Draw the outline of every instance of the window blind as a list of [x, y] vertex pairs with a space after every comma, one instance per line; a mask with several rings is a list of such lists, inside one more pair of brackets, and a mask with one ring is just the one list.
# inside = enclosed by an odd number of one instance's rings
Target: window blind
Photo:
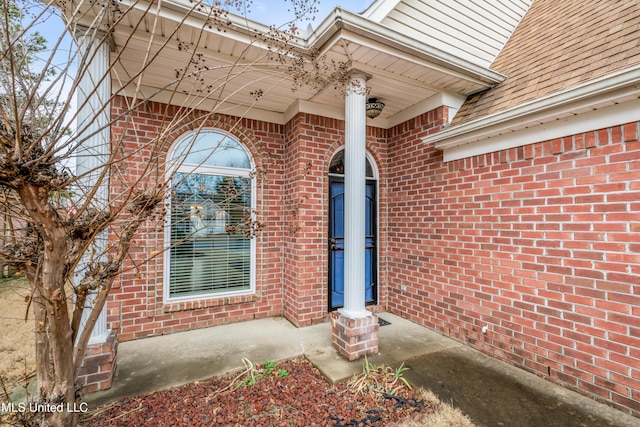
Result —
[[220, 175], [193, 173], [175, 173], [174, 178], [174, 191], [171, 204], [171, 232], [169, 297], [174, 298], [249, 290], [251, 286], [251, 242], [236, 225], [243, 223], [250, 214], [251, 188], [250, 179]]

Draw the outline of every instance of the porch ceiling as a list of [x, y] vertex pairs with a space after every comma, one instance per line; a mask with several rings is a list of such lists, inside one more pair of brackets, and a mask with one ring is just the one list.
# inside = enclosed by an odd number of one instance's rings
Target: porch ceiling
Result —
[[[503, 80], [503, 76], [404, 36], [358, 15], [337, 8], [312, 32], [293, 41], [293, 48], [306, 53], [316, 48], [323, 56], [328, 71], [310, 84], [296, 85], [285, 67], [269, 59], [269, 50], [253, 35], [269, 30], [265, 25], [237, 16], [229, 16], [230, 23], [223, 31], [203, 25], [206, 19], [206, 11], [191, 11], [191, 4], [180, 0], [162, 2], [162, 8], [145, 13], [146, 4], [137, 3], [113, 33], [115, 67], [113, 75], [114, 90], [119, 90], [140, 71], [145, 60], [158, 53], [141, 77], [141, 90], [144, 97], [164, 102], [193, 105], [197, 104], [199, 108], [284, 124], [299, 111], [343, 119], [343, 101], [341, 88], [328, 77], [334, 64], [341, 63], [370, 75], [367, 85], [371, 96], [379, 98], [387, 105], [379, 117], [369, 121], [369, 125], [387, 128], [441, 105], [458, 108], [468, 95], [486, 89]], [[198, 78], [186, 79], [176, 85], [177, 72], [191, 62], [191, 71], [198, 69]], [[133, 85], [129, 84], [124, 93], [133, 93]]]

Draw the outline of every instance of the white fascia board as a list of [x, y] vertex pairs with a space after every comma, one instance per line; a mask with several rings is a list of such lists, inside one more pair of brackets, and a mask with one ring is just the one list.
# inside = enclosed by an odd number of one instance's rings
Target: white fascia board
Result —
[[534, 143], [582, 133], [635, 121], [640, 118], [640, 98], [622, 103], [553, 121], [491, 137], [485, 140], [444, 149], [443, 160], [446, 162], [522, 146]]
[[[311, 114], [341, 120], [345, 119], [344, 107], [341, 103], [330, 106], [300, 99], [296, 99], [284, 113], [262, 109], [257, 106], [250, 106], [227, 102], [220, 104], [215, 100], [187, 95], [179, 92], [171, 93], [143, 85], [140, 89], [143, 98], [155, 102], [177, 105], [184, 105], [198, 110], [209, 111], [215, 108], [216, 113], [279, 124], [286, 124], [299, 113]], [[458, 94], [439, 93], [397, 114], [385, 119], [381, 117], [373, 119], [367, 119], [367, 126], [384, 129], [388, 129], [427, 112], [443, 106], [457, 110], [463, 101]], [[113, 87], [113, 93], [119, 93], [120, 95], [132, 97], [136, 91], [132, 88], [120, 88], [115, 81]]]
[[459, 109], [466, 99], [464, 96], [458, 94], [445, 92], [440, 92], [406, 109], [399, 112], [388, 118], [382, 127], [386, 129], [405, 122], [413, 118], [440, 107], [445, 106], [456, 110]]
[[481, 84], [487, 88], [503, 81], [506, 77], [501, 74], [458, 57], [406, 36], [398, 32], [352, 12], [336, 7], [318, 26], [308, 37], [305, 44], [307, 49], [317, 48], [321, 55], [327, 53], [335, 43], [339, 43], [341, 39], [357, 36], [356, 40], [365, 44], [369, 44], [384, 53], [391, 54], [395, 53], [403, 56], [410, 55], [422, 62], [432, 63], [435, 68], [447, 71], [452, 74], [464, 79]]
[[[328, 49], [326, 43], [332, 44], [339, 41], [342, 31], [346, 30], [375, 41], [375, 45], [382, 50], [392, 52], [398, 50], [427, 62], [437, 65], [460, 77], [483, 84], [487, 88], [504, 80], [506, 76], [463, 59], [390, 29], [360, 15], [336, 7], [306, 39], [296, 38], [290, 42], [294, 48], [306, 51], [316, 48], [325, 53]], [[187, 25], [201, 30], [208, 16], [207, 11], [196, 8], [186, 0], [164, 0], [155, 12], [160, 16], [174, 22], [183, 22]], [[269, 27], [255, 21], [229, 13], [228, 18], [231, 23], [224, 33], [217, 33], [218, 35], [256, 46], [267, 47], [254, 35], [268, 33]], [[148, 5], [147, 1], [130, 3], [130, 6], [144, 14]], [[206, 31], [217, 32], [214, 28]], [[122, 0], [130, 2], [133, 0]]]
[[[505, 80], [506, 76], [436, 48], [358, 15], [340, 8], [336, 8], [327, 20], [326, 19], [311, 36], [309, 43], [318, 47], [321, 53], [328, 50], [324, 43], [340, 30], [349, 32], [371, 40], [371, 45], [386, 53], [393, 54], [396, 50], [442, 67], [452, 73], [471, 81], [481, 82], [487, 88]], [[328, 22], [332, 16], [333, 22]], [[322, 24], [333, 25], [329, 27]], [[358, 41], [365, 43], [362, 39]]]
[[[269, 26], [229, 11], [226, 18], [229, 22], [229, 26], [223, 26], [224, 32], [214, 27], [210, 29], [206, 24], [206, 20], [212, 17], [209, 13], [212, 6], [205, 3], [196, 4], [185, 0], [164, 0], [156, 6], [149, 7], [149, 1], [122, 0], [129, 7], [137, 10], [141, 13], [154, 13], [170, 22], [181, 23], [195, 29], [213, 33], [222, 37], [264, 48], [269, 48], [255, 34], [267, 34], [271, 31]], [[305, 40], [299, 37], [294, 37], [288, 42], [295, 48], [304, 50], [309, 49]]]
[[375, 0], [361, 15], [366, 18], [379, 23], [396, 7], [400, 0]]
[[[590, 117], [584, 125], [594, 129], [615, 125], [638, 119], [639, 115], [637, 105], [627, 113], [623, 107], [618, 119], [606, 113], [612, 111], [616, 104], [623, 104], [632, 108], [640, 95], [640, 65], [621, 72], [523, 104], [512, 109], [449, 128], [435, 134], [422, 138], [424, 143], [435, 143], [436, 148], [444, 151], [445, 159], [452, 160], [524, 145], [539, 141], [561, 137], [589, 130], [578, 124], [583, 117]], [[541, 134], [529, 131], [536, 128]], [[565, 123], [564, 127], [555, 125], [559, 123]], [[457, 147], [468, 146], [464, 149]], [[599, 115], [603, 119], [596, 119]]]
[[[466, 98], [457, 94], [443, 92], [432, 96], [388, 118], [378, 117], [374, 119], [367, 119], [367, 126], [384, 129], [388, 129], [434, 109], [445, 106], [455, 110], [459, 109]], [[288, 108], [284, 115], [285, 123], [292, 119], [296, 114], [301, 113], [313, 114], [340, 120], [345, 120], [344, 107], [339, 104], [331, 106], [298, 99]]]

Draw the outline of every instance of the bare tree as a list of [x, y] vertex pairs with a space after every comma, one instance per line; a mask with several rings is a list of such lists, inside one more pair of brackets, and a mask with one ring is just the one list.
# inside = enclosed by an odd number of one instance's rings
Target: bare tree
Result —
[[[25, 273], [31, 288], [29, 306], [36, 324], [36, 372], [40, 404], [72, 404], [80, 398], [77, 377], [94, 327], [117, 275], [122, 271], [130, 246], [141, 230], [160, 226], [165, 217], [164, 202], [170, 194], [172, 177], [164, 174], [164, 156], [176, 130], [197, 119], [200, 124], [217, 109], [200, 110], [203, 101], [214, 99], [219, 107], [232, 93], [225, 89], [228, 81], [240, 75], [232, 70], [268, 66], [284, 80], [291, 80], [293, 89], [302, 84], [326, 84], [340, 79], [341, 65], [321, 65], [322, 58], [294, 47], [295, 22], [315, 12], [313, 1], [293, 1], [296, 18], [285, 30], [273, 28], [254, 34], [253, 47], [259, 46], [261, 54], [231, 65], [224, 78], [205, 78], [209, 69], [199, 51], [199, 40], [187, 46], [175, 36], [186, 21], [201, 21], [201, 33], [225, 32], [231, 24], [228, 8], [242, 12], [248, 7], [245, 1], [192, 2], [188, 13], [160, 38], [155, 31], [148, 31], [147, 47], [136, 69], [120, 67], [121, 54], [133, 43], [133, 37], [125, 37], [115, 50], [109, 50], [107, 64], [97, 69], [95, 65], [113, 45], [113, 34], [122, 27], [134, 28], [144, 25], [158, 26], [162, 2], [136, 0], [117, 2], [106, 0], [1, 0], [0, 11], [0, 211], [9, 218], [10, 232], [0, 238], [0, 262]], [[152, 96], [140, 90], [145, 72], [175, 43], [188, 58], [162, 90], [168, 93], [167, 113], [160, 130], [146, 141], [143, 170], [129, 173], [134, 158], [139, 155], [125, 144], [138, 129], [134, 116]], [[44, 425], [76, 425], [77, 413], [63, 411], [40, 414], [37, 423]], [[253, 212], [235, 226], [251, 237], [262, 228]], [[39, 29], [54, 21], [60, 22], [61, 33], [46, 42]], [[115, 98], [125, 102], [110, 115]], [[251, 92], [258, 103], [264, 91]], [[116, 121], [120, 129], [109, 132]], [[235, 186], [228, 185], [236, 199]]]

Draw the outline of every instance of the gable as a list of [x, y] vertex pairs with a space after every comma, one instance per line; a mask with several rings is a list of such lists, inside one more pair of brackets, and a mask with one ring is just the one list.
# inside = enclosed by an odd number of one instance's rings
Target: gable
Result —
[[521, 146], [537, 141], [559, 138], [596, 129], [620, 125], [637, 119], [640, 103], [640, 5], [634, 0], [611, 2], [599, 2], [536, 0], [490, 69], [506, 75], [506, 79], [489, 89], [468, 97], [458, 112], [448, 129], [425, 138], [423, 142], [435, 142], [447, 161]]
[[480, 66], [488, 67], [495, 59], [534, 0], [514, 0], [478, 2], [445, 0], [393, 1], [375, 2], [364, 14], [374, 20], [378, 20], [381, 24], [421, 42], [450, 53]]
[[611, 2], [589, 2], [586, 8], [584, 0], [536, 0], [508, 43], [490, 68], [507, 76], [506, 80], [490, 90], [469, 98], [454, 120], [454, 124], [466, 122], [500, 112], [572, 87], [624, 70], [640, 63], [640, 4], [635, 0]]

